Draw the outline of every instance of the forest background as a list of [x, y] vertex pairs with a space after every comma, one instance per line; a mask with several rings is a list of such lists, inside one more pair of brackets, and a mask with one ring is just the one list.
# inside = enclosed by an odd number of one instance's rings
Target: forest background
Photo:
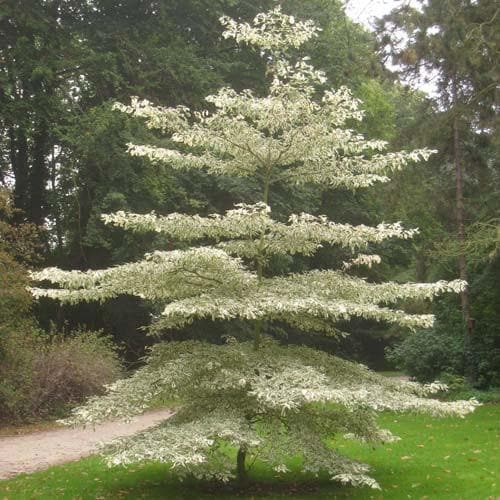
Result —
[[[112, 110], [114, 102], [128, 102], [133, 95], [167, 106], [180, 104], [201, 110], [204, 96], [221, 87], [264, 89], [262, 63], [253, 53], [220, 38], [219, 16], [247, 19], [275, 4], [270, 0], [123, 0], [119, 2], [104, 0], [4, 0], [0, 5], [0, 184], [3, 188], [0, 209], [0, 352], [1, 362], [0, 419], [23, 419], [52, 414], [55, 404], [63, 405], [96, 391], [100, 384], [117, 376], [122, 359], [129, 368], [138, 366], [147, 346], [156, 340], [141, 329], [150, 323], [155, 307], [127, 295], [101, 304], [62, 306], [46, 299], [34, 304], [24, 288], [29, 284], [28, 269], [51, 265], [66, 269], [97, 269], [134, 260], [154, 246], [172, 247], [158, 236], [132, 234], [104, 228], [100, 215], [116, 211], [201, 214], [222, 213], [240, 201], [252, 200], [255, 188], [250, 182], [163, 170], [127, 153], [127, 142], [158, 143], [158, 139], [140, 123]], [[454, 0], [415, 2], [416, 9], [403, 2], [371, 31], [351, 20], [338, 0], [283, 0], [283, 9], [299, 18], [312, 18], [323, 30], [307, 49], [316, 67], [324, 69], [334, 88], [345, 84], [364, 102], [365, 118], [359, 131], [368, 137], [385, 139], [393, 150], [428, 147], [439, 151], [426, 163], [395, 174], [392, 182], [374, 191], [299, 189], [275, 194], [275, 213], [319, 212], [337, 221], [355, 224], [403, 221], [406, 227], [419, 227], [419, 235], [410, 242], [386, 242], [376, 248], [383, 262], [369, 270], [369, 280], [424, 281], [464, 278], [471, 284], [465, 295], [440, 299], [435, 304], [411, 303], [411, 312], [433, 312], [438, 317], [433, 329], [411, 334], [364, 320], [354, 321], [342, 328], [351, 334], [345, 339], [307, 337], [288, 327], [271, 332], [290, 343], [307, 343], [364, 363], [377, 370], [399, 367], [422, 381], [443, 377], [456, 384], [463, 380], [482, 389], [499, 383], [500, 349], [500, 259], [498, 138], [496, 127], [498, 8], [493, 1]], [[273, 264], [280, 271], [330, 267], [345, 257], [339, 249], [325, 248], [313, 257], [276, 260]], [[222, 325], [201, 321], [183, 330], [167, 333], [167, 339], [202, 338], [217, 341]], [[70, 368], [61, 369], [59, 383], [47, 367], [66, 359], [68, 366], [87, 366], [87, 374], [75, 379], [70, 393], [60, 394]], [[436, 93], [431, 97], [400, 83], [423, 75], [433, 77]], [[396, 63], [399, 74], [388, 70], [384, 62]], [[35, 386], [34, 379], [45, 380], [44, 387]], [[81, 335], [82, 330], [107, 334]], [[239, 328], [236, 321], [225, 328]]]

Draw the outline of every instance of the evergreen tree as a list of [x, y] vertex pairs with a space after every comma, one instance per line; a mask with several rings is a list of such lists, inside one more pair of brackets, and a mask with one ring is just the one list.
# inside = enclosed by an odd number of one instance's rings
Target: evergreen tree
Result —
[[[474, 164], [483, 163], [477, 160], [477, 150], [470, 154], [481, 142], [490, 141], [489, 135], [494, 136], [497, 118], [496, 105], [498, 78], [495, 64], [498, 44], [498, 30], [495, 21], [499, 14], [497, 2], [490, 0], [430, 0], [413, 6], [408, 4], [400, 6], [379, 21], [378, 29], [381, 47], [399, 66], [404, 75], [415, 78], [427, 78], [432, 75], [443, 114], [440, 135], [447, 134], [445, 138], [448, 158], [452, 161], [455, 173], [455, 196], [456, 240], [460, 250], [456, 255], [460, 278], [470, 283], [467, 246], [467, 223], [472, 217], [473, 198], [470, 194]], [[469, 289], [465, 288], [460, 294], [463, 317], [464, 364], [465, 373], [470, 383], [477, 382], [477, 369], [474, 365], [472, 344], [475, 321], [472, 316], [473, 307]], [[486, 171], [494, 170], [487, 166]]]
[[[334, 481], [378, 487], [367, 466], [343, 457], [326, 445], [326, 439], [339, 434], [372, 441], [394, 439], [389, 432], [378, 428], [375, 413], [383, 409], [420, 411], [436, 415], [465, 414], [474, 409], [474, 402], [441, 402], [424, 397], [442, 388], [438, 383], [425, 386], [380, 377], [363, 367], [310, 348], [282, 345], [265, 333], [271, 323], [287, 324], [312, 333], [340, 334], [334, 324], [357, 316], [412, 327], [432, 325], [432, 316], [410, 314], [388, 306], [406, 297], [428, 299], [445, 291], [460, 292], [465, 284], [461, 281], [410, 284], [374, 283], [349, 275], [351, 267], [378, 262], [378, 255], [357, 253], [389, 238], [410, 238], [416, 230], [406, 230], [398, 223], [374, 227], [339, 224], [306, 213], [290, 215], [288, 222], [271, 219], [270, 199], [279, 184], [360, 188], [388, 180], [386, 173], [430, 156], [428, 150], [386, 153], [384, 141], [368, 140], [346, 127], [363, 116], [349, 89], [324, 90], [325, 76], [296, 54], [296, 49], [316, 35], [315, 23], [297, 21], [277, 8], [254, 19], [253, 25], [222, 17], [226, 37], [256, 48], [266, 62], [270, 88], [267, 96], [225, 88], [207, 98], [211, 110], [191, 113], [186, 107], [163, 108], [135, 99], [130, 106], [118, 105], [119, 109], [145, 120], [148, 127], [168, 134], [176, 149], [130, 144], [130, 153], [178, 170], [205, 170], [216, 176], [253, 177], [263, 191], [255, 204], [241, 204], [223, 214], [204, 217], [175, 213], [165, 216], [119, 212], [103, 216], [106, 223], [140, 232], [157, 231], [179, 244], [181, 249], [149, 253], [141, 261], [98, 271], [63, 271], [52, 267], [35, 274], [35, 279], [59, 284], [60, 289], [34, 289], [34, 295], [56, 298], [63, 302], [102, 301], [125, 293], [163, 304], [153, 330], [175, 329], [199, 319], [222, 321], [237, 319], [248, 323], [252, 338], [228, 336], [222, 346], [194, 341], [159, 343], [152, 350], [146, 365], [129, 378], [112, 385], [105, 396], [93, 398], [85, 406], [75, 409], [68, 423], [92, 423], [112, 417], [129, 418], [146, 410], [162, 397], [182, 403], [176, 415], [150, 431], [114, 443], [106, 452], [109, 465], [154, 460], [170, 463], [179, 474], [227, 480], [235, 476], [246, 478], [248, 458], [266, 461], [279, 472], [286, 472], [287, 457], [301, 454], [303, 470], [315, 473], [326, 472]], [[312, 255], [324, 244], [339, 245], [353, 251], [353, 258], [335, 270], [316, 270], [300, 274], [271, 275], [269, 263], [275, 256]], [[236, 448], [236, 468], [226, 445]], [[197, 241], [203, 246], [188, 246]]]

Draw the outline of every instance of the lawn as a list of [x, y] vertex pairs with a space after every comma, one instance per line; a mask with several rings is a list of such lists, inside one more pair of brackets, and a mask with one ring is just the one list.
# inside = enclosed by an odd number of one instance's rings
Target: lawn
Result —
[[319, 484], [291, 474], [284, 480], [275, 479], [272, 472], [261, 464], [250, 474], [262, 482], [250, 492], [235, 493], [226, 489], [209, 491], [198, 482], [178, 482], [164, 465], [150, 464], [127, 468], [107, 469], [97, 456], [29, 475], [20, 475], [13, 479], [0, 482], [0, 499], [7, 500], [42, 499], [133, 499], [251, 498], [256, 496], [299, 498], [333, 499], [338, 498], [383, 499], [500, 499], [500, 405], [485, 405], [466, 418], [433, 419], [425, 416], [386, 414], [380, 416], [381, 423], [403, 438], [400, 442], [375, 447], [341, 440], [334, 444], [344, 453], [372, 464], [374, 475], [382, 487], [382, 491], [341, 487], [324, 481]]

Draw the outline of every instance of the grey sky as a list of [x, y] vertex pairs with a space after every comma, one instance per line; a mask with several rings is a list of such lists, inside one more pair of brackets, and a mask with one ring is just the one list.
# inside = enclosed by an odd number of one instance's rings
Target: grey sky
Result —
[[[416, 4], [416, 2], [409, 0], [345, 0], [346, 11], [350, 18], [357, 22], [363, 24], [371, 30], [374, 18], [382, 17], [396, 7], [400, 6], [404, 3]], [[436, 96], [436, 91], [435, 84], [432, 82], [431, 74], [427, 72], [422, 77], [411, 82], [405, 82], [409, 85], [423, 91], [432, 96]], [[425, 81], [425, 76], [431, 81]], [[389, 64], [390, 69], [394, 68]]]
[[346, 10], [349, 16], [355, 21], [363, 24], [369, 27], [370, 25], [370, 21], [377, 17], [381, 17], [390, 12], [393, 8], [402, 3], [401, 0], [345, 0]]

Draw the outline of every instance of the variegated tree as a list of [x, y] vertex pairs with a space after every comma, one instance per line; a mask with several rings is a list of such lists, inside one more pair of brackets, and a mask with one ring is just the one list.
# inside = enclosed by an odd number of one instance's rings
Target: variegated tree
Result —
[[[304, 471], [327, 474], [339, 482], [378, 487], [365, 465], [344, 458], [326, 444], [326, 439], [339, 434], [372, 441], [392, 439], [390, 433], [376, 427], [376, 412], [385, 409], [463, 415], [473, 409], [474, 402], [440, 402], [426, 397], [440, 385], [425, 386], [383, 378], [358, 365], [310, 348], [282, 345], [264, 334], [263, 323], [277, 322], [310, 332], [337, 333], [336, 323], [358, 317], [393, 323], [411, 328], [431, 326], [432, 316], [410, 314], [390, 306], [405, 298], [431, 299], [440, 292], [460, 292], [465, 284], [459, 281], [424, 284], [372, 283], [348, 274], [351, 266], [377, 263], [379, 256], [357, 253], [389, 238], [410, 238], [416, 231], [404, 229], [399, 223], [370, 227], [334, 223], [324, 217], [305, 214], [291, 215], [287, 223], [272, 220], [270, 196], [276, 183], [295, 185], [310, 184], [342, 188], [361, 188], [388, 181], [387, 173], [428, 157], [431, 150], [388, 153], [384, 141], [367, 140], [345, 125], [363, 117], [358, 102], [346, 88], [324, 91], [325, 77], [305, 59], [292, 55], [302, 44], [316, 35], [317, 29], [311, 21], [300, 22], [276, 9], [256, 17], [251, 25], [223, 17], [224, 36], [257, 49], [266, 62], [270, 88], [267, 97], [256, 96], [250, 89], [239, 93], [227, 87], [208, 97], [209, 111], [191, 112], [184, 107], [164, 108], [134, 99], [131, 106], [118, 105], [118, 109], [145, 120], [147, 126], [168, 135], [179, 146], [173, 149], [131, 144], [130, 153], [178, 170], [202, 169], [216, 176], [254, 177], [261, 186], [263, 196], [252, 205], [241, 204], [223, 215], [201, 216], [116, 213], [102, 216], [106, 223], [132, 231], [165, 233], [171, 241], [193, 244], [189, 249], [153, 252], [137, 262], [99, 271], [69, 272], [51, 268], [35, 274], [35, 278], [58, 284], [58, 289], [34, 289], [36, 296], [48, 296], [64, 302], [101, 301], [126, 293], [165, 305], [154, 326], [157, 331], [179, 328], [201, 318], [216, 320], [244, 319], [253, 333], [253, 342], [228, 337], [224, 346], [192, 341], [159, 343], [152, 350], [147, 363], [132, 376], [111, 386], [105, 396], [93, 398], [84, 406], [75, 410], [68, 422], [85, 424], [116, 417], [130, 418], [146, 410], [160, 397], [181, 402], [177, 414], [154, 429], [115, 443], [105, 451], [109, 464], [125, 464], [147, 460], [167, 462], [179, 473], [227, 480], [237, 475], [244, 479], [250, 458], [266, 461], [279, 472], [286, 472], [287, 459], [300, 454]], [[335, 269], [269, 277], [267, 264], [272, 255], [311, 255], [323, 245], [339, 245], [350, 250], [354, 258]], [[236, 465], [229, 450], [236, 452]]]

